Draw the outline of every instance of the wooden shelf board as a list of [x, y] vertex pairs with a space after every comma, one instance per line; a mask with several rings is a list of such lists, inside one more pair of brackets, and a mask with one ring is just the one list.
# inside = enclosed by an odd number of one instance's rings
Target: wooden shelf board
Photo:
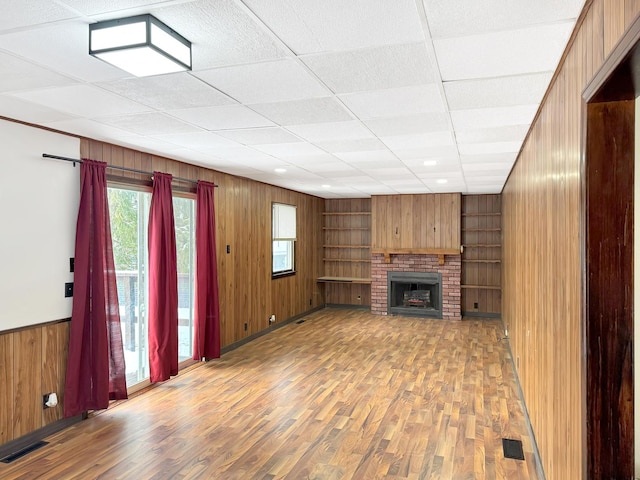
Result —
[[357, 215], [371, 215], [371, 212], [323, 212], [323, 215], [334, 216]]
[[370, 248], [370, 245], [323, 245], [324, 248], [334, 248], [353, 249], [357, 249]]
[[433, 254], [439, 256], [439, 265], [444, 265], [444, 255], [460, 255], [461, 253], [460, 249], [430, 248], [372, 248], [371, 252], [374, 254], [383, 254], [385, 259], [385, 263], [391, 263], [391, 255], [404, 255], [408, 254], [423, 255]]
[[501, 290], [501, 286], [495, 286], [475, 285], [461, 285], [462, 290], [463, 289], [476, 289], [497, 290]]
[[501, 260], [497, 259], [462, 259], [463, 264], [464, 263], [501, 263]]
[[317, 281], [323, 283], [344, 283], [365, 284], [371, 284], [371, 278], [344, 277], [323, 276], [318, 278]]

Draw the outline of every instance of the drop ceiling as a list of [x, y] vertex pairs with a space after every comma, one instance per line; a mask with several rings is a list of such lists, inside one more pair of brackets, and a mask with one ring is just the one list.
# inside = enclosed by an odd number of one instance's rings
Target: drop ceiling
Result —
[[[230, 173], [326, 198], [365, 197], [376, 194], [461, 192], [470, 194], [500, 192], [584, 4], [584, 0], [488, 0], [484, 1], [444, 0], [23, 0], [5, 3], [0, 21], [0, 115]], [[88, 55], [88, 24], [149, 12], [193, 42], [193, 71], [139, 79]]]

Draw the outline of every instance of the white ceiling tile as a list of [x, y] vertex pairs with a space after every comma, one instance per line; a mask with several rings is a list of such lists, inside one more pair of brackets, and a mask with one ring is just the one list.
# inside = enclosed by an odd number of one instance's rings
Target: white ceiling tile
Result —
[[442, 132], [433, 132], [420, 134], [402, 135], [383, 137], [381, 139], [392, 151], [419, 148], [441, 147], [454, 145], [454, 139], [452, 133], [449, 131], [444, 131]]
[[458, 110], [478, 108], [539, 104], [543, 97], [552, 76], [552, 72], [483, 79], [444, 82], [444, 87], [448, 105], [451, 110]]
[[17, 97], [64, 112], [84, 117], [96, 117], [134, 113], [148, 111], [149, 108], [98, 88], [90, 85], [72, 85], [29, 91], [13, 94]]
[[333, 181], [331, 183], [335, 183], [339, 181], [343, 184], [343, 180], [346, 175], [350, 175], [361, 174], [362, 171], [352, 166], [348, 166], [348, 168], [346, 168], [335, 170], [314, 170], [325, 178]]
[[449, 130], [449, 118], [447, 114], [443, 112], [434, 112], [412, 116], [394, 117], [373, 119], [364, 121], [365, 125], [375, 134], [380, 137], [422, 133]]
[[41, 28], [19, 31], [8, 34], [0, 35], [0, 49], [6, 50], [35, 62], [41, 66], [45, 66], [68, 76], [90, 82], [111, 80], [128, 76], [129, 74], [98, 59], [88, 54], [88, 22], [81, 20], [51, 25]]
[[78, 15], [62, 5], [48, 0], [20, 0], [19, 4], [15, 4], [17, 8], [9, 8], [8, 5], [4, 5], [2, 15], [0, 15], [0, 31], [4, 30], [15, 29], [28, 26], [74, 18]]
[[3, 116], [35, 124], [40, 124], [57, 121], [74, 119], [75, 117], [47, 107], [26, 101], [7, 95], [0, 95], [0, 111]]
[[562, 22], [552, 24], [484, 34], [435, 40], [434, 45], [443, 80], [446, 81], [515, 75], [524, 73], [547, 72], [555, 70], [573, 27], [573, 22]]
[[328, 153], [322, 152], [323, 153], [310, 154], [288, 157], [282, 157], [288, 162], [295, 165], [305, 168], [309, 165], [316, 164], [320, 165], [328, 163], [341, 163], [347, 165], [342, 162], [336, 157]]
[[393, 153], [399, 158], [404, 161], [416, 159], [425, 160], [425, 159], [454, 158], [458, 158], [458, 151], [455, 145], [446, 146], [411, 148], [403, 148], [402, 146], [392, 149]]
[[193, 108], [177, 110], [169, 110], [169, 114], [190, 123], [208, 130], [216, 130], [244, 128], [273, 126], [273, 123], [245, 106], [239, 105], [230, 105], [226, 106], [208, 107]]
[[431, 112], [444, 112], [444, 104], [439, 89], [436, 84], [424, 85], [339, 95], [340, 99], [362, 120], [383, 117], [392, 117], [412, 115]]
[[511, 162], [504, 162], [486, 163], [482, 163], [467, 163], [462, 165], [463, 170], [466, 174], [466, 172], [473, 172], [474, 175], [490, 175], [494, 172], [507, 173], [511, 170]]
[[239, 146], [225, 146], [221, 145], [207, 148], [200, 149], [200, 151], [214, 156], [228, 163], [232, 163], [246, 159], [265, 159], [270, 157], [263, 153], [246, 146], [237, 144]]
[[102, 117], [97, 120], [101, 123], [130, 131], [142, 135], [152, 135], [171, 134], [185, 132], [193, 132], [198, 131], [198, 129], [179, 120], [159, 112], [153, 112], [129, 115]]
[[182, 109], [198, 107], [229, 105], [236, 102], [207, 84], [185, 72], [139, 78], [129, 78], [98, 84], [100, 87], [142, 104], [159, 109]]
[[362, 151], [350, 152], [339, 152], [335, 153], [335, 156], [347, 162], [355, 162], [378, 161], [384, 162], [387, 161], [392, 162], [397, 161], [397, 159], [390, 150], [380, 150], [366, 151]]
[[394, 186], [390, 185], [398, 194], [416, 194], [431, 193], [431, 190], [423, 184], [421, 185]]
[[114, 12], [121, 10], [126, 10], [141, 7], [146, 7], [149, 5], [156, 5], [164, 3], [169, 4], [176, 3], [171, 0], [87, 0], [61, 0], [67, 5], [80, 12], [85, 15], [95, 15]]
[[528, 123], [520, 125], [511, 125], [502, 127], [484, 128], [469, 130], [455, 130], [456, 139], [459, 144], [465, 144], [485, 142], [517, 141], [522, 142], [527, 134], [529, 127]]
[[276, 168], [282, 167], [288, 165], [281, 160], [273, 157], [267, 156], [262, 157], [250, 157], [240, 160], [241, 164], [248, 166], [257, 170], [267, 170], [269, 175], [276, 177], [274, 170]]
[[140, 137], [139, 135], [132, 132], [103, 124], [92, 120], [86, 119], [76, 118], [72, 119], [47, 122], [42, 123], [44, 126], [69, 133], [99, 140], [111, 141], [113, 143], [126, 139]]
[[242, 144], [249, 145], [288, 143], [292, 143], [302, 141], [287, 131], [279, 127], [265, 127], [263, 128], [250, 128], [234, 130], [227, 130], [215, 132], [224, 137]]
[[155, 136], [153, 137], [179, 146], [196, 150], [204, 148], [213, 148], [221, 146], [239, 146], [237, 143], [222, 137], [214, 133], [206, 131], [194, 131], [196, 132], [178, 133], [172, 133]]
[[410, 43], [424, 40], [424, 36], [414, 0], [353, 0], [346, 2], [339, 0], [325, 0], [321, 2], [314, 0], [297, 0], [293, 2], [286, 0], [274, 0], [267, 2], [260, 0], [243, 0], [248, 7], [297, 54], [354, 49], [381, 45]]
[[314, 155], [321, 155], [326, 154], [321, 149], [309, 143], [301, 142], [295, 143], [283, 143], [259, 145], [260, 144], [252, 145], [252, 147], [267, 154], [277, 157], [287, 158], [290, 157], [302, 157]]
[[339, 172], [342, 176], [351, 174], [354, 172], [359, 172], [353, 167], [347, 164], [336, 159], [336, 161], [317, 163], [319, 162], [309, 162], [303, 165], [299, 165], [300, 167], [312, 172]]
[[375, 179], [382, 181], [386, 179], [415, 179], [415, 176], [410, 170], [403, 166], [404, 167], [396, 167], [374, 168], [367, 169], [367, 173]]
[[154, 6], [147, 11], [192, 42], [192, 61], [194, 71], [220, 66], [269, 60], [286, 57], [289, 53], [280, 46], [264, 28], [259, 24], [234, 0], [200, 0], [191, 2], [172, 2], [172, 6], [166, 6], [161, 3]]
[[519, 152], [522, 142], [515, 142], [491, 142], [483, 143], [463, 144], [459, 145], [459, 151], [461, 155], [491, 154], [498, 153]]
[[22, 91], [30, 89], [61, 86], [73, 84], [77, 82], [70, 78], [51, 71], [6, 53], [0, 52], [0, 92]]
[[484, 0], [480, 2], [471, 2], [464, 0], [423, 0], [431, 33], [433, 38], [469, 35], [486, 32], [510, 29], [523, 26], [557, 22], [558, 21], [578, 18], [585, 0], [564, 0], [559, 2], [555, 0], [517, 1], [493, 0]]
[[463, 167], [467, 164], [501, 163], [508, 163], [513, 164], [517, 156], [517, 152], [510, 152], [506, 153], [491, 154], [477, 155], [461, 155], [460, 160]]
[[276, 61], [241, 65], [194, 72], [196, 76], [227, 94], [233, 98], [245, 104], [277, 102], [329, 96], [330, 92], [306, 71], [303, 67], [293, 60], [286, 59]]
[[325, 142], [347, 140], [372, 138], [372, 134], [359, 121], [347, 121], [345, 122], [338, 122], [288, 126], [287, 129], [305, 139], [312, 142]]
[[354, 119], [351, 115], [337, 100], [331, 97], [316, 98], [281, 102], [257, 104], [249, 105], [249, 107], [279, 125], [295, 125], [313, 123], [322, 123], [338, 121], [346, 121]]
[[390, 160], [376, 159], [367, 159], [369, 160], [349, 161], [349, 164], [353, 166], [353, 167], [367, 172], [371, 169], [390, 168], [396, 168], [405, 167], [405, 164], [399, 160], [395, 159]]
[[379, 139], [372, 137], [368, 138], [364, 138], [347, 140], [333, 141], [315, 141], [316, 145], [328, 152], [334, 153], [341, 152], [352, 152], [363, 150], [368, 151], [385, 149], [386, 147]]
[[439, 80], [439, 75], [437, 70], [428, 59], [425, 43], [388, 45], [371, 49], [325, 53], [308, 56], [301, 58], [317, 76], [335, 93], [346, 93], [371, 90], [377, 90], [434, 83]]
[[455, 130], [467, 130], [527, 124], [531, 122], [538, 108], [538, 105], [523, 105], [521, 106], [503, 107], [463, 110], [451, 111], [451, 117]]

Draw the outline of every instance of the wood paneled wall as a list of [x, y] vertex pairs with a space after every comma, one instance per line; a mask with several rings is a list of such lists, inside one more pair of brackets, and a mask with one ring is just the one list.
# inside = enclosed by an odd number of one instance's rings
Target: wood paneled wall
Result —
[[[371, 279], [371, 199], [325, 199], [324, 232], [324, 259], [339, 259], [337, 260], [324, 260], [324, 277], [335, 277]], [[326, 304], [355, 305], [371, 306], [371, 283], [336, 283], [330, 282], [324, 284]], [[353, 215], [331, 215], [336, 213], [357, 213]]]
[[499, 315], [501, 311], [501, 271], [502, 249], [501, 214], [501, 195], [463, 195], [462, 200], [462, 241], [464, 249], [462, 256], [462, 315]]
[[372, 248], [427, 248], [460, 249], [460, 228], [461, 194], [449, 194], [382, 195], [372, 197]]
[[[0, 445], [23, 436], [63, 418], [62, 402], [64, 398], [64, 387], [69, 329], [69, 321], [57, 322], [25, 328], [0, 335]], [[57, 392], [59, 403], [57, 407], [43, 409], [42, 394]]]
[[[325, 303], [317, 278], [322, 275], [322, 213], [324, 209], [324, 199], [164, 158], [92, 140], [81, 140], [81, 156], [115, 165], [151, 171], [161, 171], [192, 180], [199, 179], [214, 182], [220, 186], [216, 190], [217, 247], [222, 348], [269, 328], [269, 316], [274, 313], [278, 322], [306, 312]], [[273, 202], [297, 205], [296, 275], [271, 279], [271, 214]], [[138, 174], [126, 174], [127, 177], [140, 178]], [[230, 254], [226, 253], [226, 245], [230, 245]], [[115, 170], [108, 173], [118, 174]]]
[[585, 108], [581, 96], [582, 91], [623, 33], [640, 11], [640, 3], [636, 0], [588, 0], [562, 64], [550, 88], [503, 191], [503, 319], [510, 333], [511, 348], [547, 479], [586, 478], [584, 382], [581, 280], [581, 220], [580, 211], [582, 172], [581, 164], [582, 136]]

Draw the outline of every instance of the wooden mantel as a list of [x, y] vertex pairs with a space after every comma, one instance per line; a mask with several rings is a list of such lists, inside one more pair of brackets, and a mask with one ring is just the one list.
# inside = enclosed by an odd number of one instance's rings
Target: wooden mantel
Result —
[[440, 265], [444, 265], [444, 255], [461, 255], [461, 249], [431, 248], [373, 248], [371, 251], [372, 254], [383, 254], [385, 259], [385, 263], [391, 263], [391, 255], [438, 255], [439, 263]]

